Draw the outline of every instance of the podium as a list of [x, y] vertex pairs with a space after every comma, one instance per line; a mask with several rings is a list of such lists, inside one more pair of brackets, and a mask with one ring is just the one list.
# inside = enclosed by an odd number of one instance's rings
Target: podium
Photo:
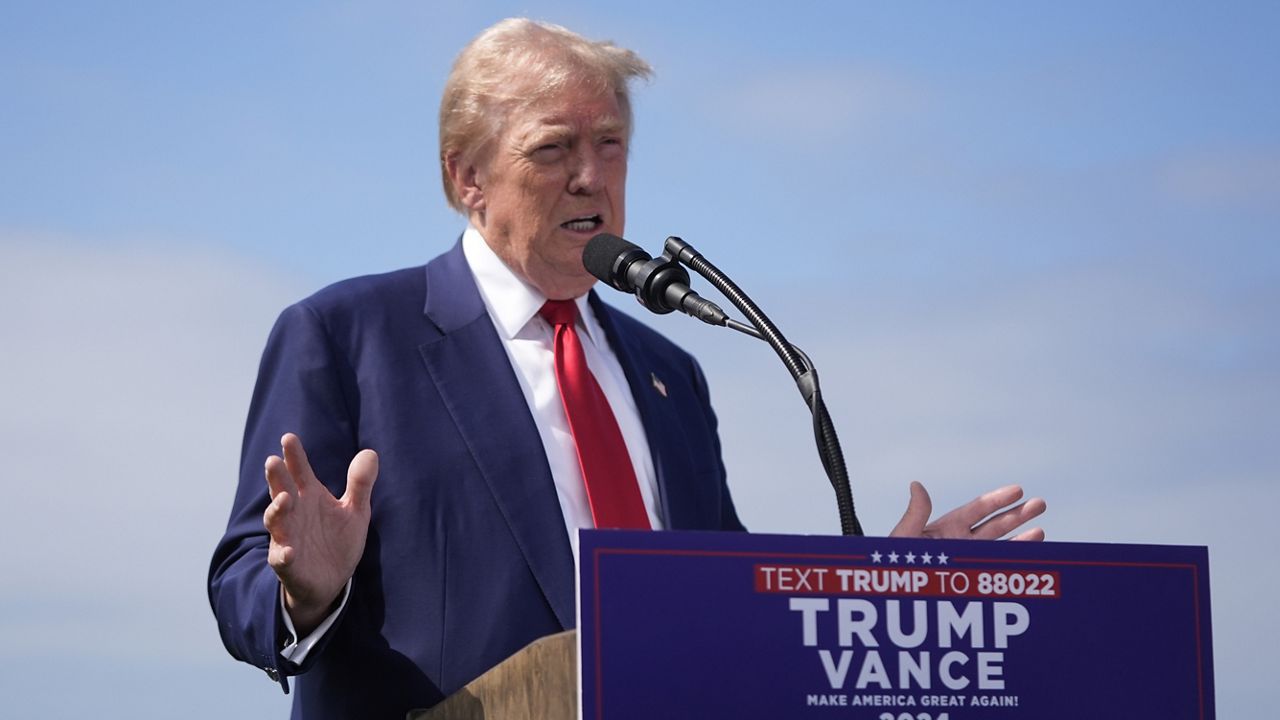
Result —
[[575, 718], [619, 720], [646, 718], [863, 718], [873, 720], [995, 720], [1088, 718], [1213, 720], [1214, 714], [1207, 549], [1202, 547], [1007, 542], [628, 531], [584, 531], [580, 539], [577, 650], [573, 631], [538, 640], [439, 705], [410, 717], [426, 720], [485, 718]]
[[482, 720], [500, 718], [507, 720], [575, 720], [578, 716], [577, 669], [577, 631], [570, 630], [536, 640], [431, 709], [409, 712], [407, 720]]

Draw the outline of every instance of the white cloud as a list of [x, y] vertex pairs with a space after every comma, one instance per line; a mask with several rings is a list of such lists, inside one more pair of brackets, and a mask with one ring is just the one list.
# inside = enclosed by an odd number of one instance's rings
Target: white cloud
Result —
[[[990, 287], [980, 294], [945, 284], [909, 297], [793, 289], [794, 301], [774, 310], [789, 338], [806, 348], [821, 368], [829, 404], [840, 426], [848, 425], [847, 453], [863, 472], [896, 482], [929, 478], [968, 485], [1036, 478], [1058, 483], [1073, 475], [1069, 493], [1096, 492], [1121, 482], [1143, 486], [1197, 485], [1208, 479], [1254, 477], [1259, 469], [1277, 469], [1278, 456], [1264, 441], [1280, 419], [1279, 331], [1271, 327], [1266, 308], [1280, 298], [1238, 297], [1161, 266], [1143, 263], [1062, 270]], [[803, 408], [783, 369], [767, 346], [721, 337], [674, 321], [653, 321], [697, 351], [726, 407], [718, 407], [727, 433], [752, 432], [752, 439], [728, 447], [756, 448], [763, 444], [790, 448], [806, 463], [810, 451], [806, 428], [796, 431], [795, 446], [771, 437], [792, 422], [804, 424]], [[773, 418], [781, 428], [748, 426], [749, 418]], [[819, 319], [813, 313], [818, 307], [831, 309]]]
[[704, 98], [710, 116], [736, 133], [765, 138], [785, 148], [791, 145], [811, 146], [834, 141], [846, 143], [852, 138], [864, 137], [887, 123], [919, 112], [925, 104], [925, 94], [922, 88], [907, 77], [878, 67], [854, 65], [781, 68], [751, 75], [741, 84], [729, 86]]
[[1159, 180], [1164, 189], [1176, 199], [1211, 206], [1239, 206], [1254, 207], [1273, 212], [1280, 203], [1280, 147], [1222, 147], [1216, 148], [1203, 148], [1171, 158], [1161, 170]]
[[[240, 434], [261, 347], [277, 311], [300, 294], [296, 279], [216, 253], [139, 245], [120, 252], [55, 237], [10, 233], [0, 235], [0, 336], [6, 339], [0, 358], [3, 398], [0, 411], [0, 452], [6, 460], [0, 527], [6, 552], [0, 558], [0, 661], [24, 678], [44, 659], [56, 666], [68, 662], [139, 667], [133, 686], [82, 693], [87, 700], [118, 692], [121, 716], [159, 686], [184, 682], [175, 672], [212, 672], [222, 681], [245, 683], [244, 692], [276, 696], [254, 670], [237, 668], [221, 647], [203, 589], [208, 560], [226, 519], [236, 480]], [[62, 715], [80, 702], [64, 694], [30, 694], [22, 687], [15, 706]], [[207, 708], [216, 717], [225, 703]]]

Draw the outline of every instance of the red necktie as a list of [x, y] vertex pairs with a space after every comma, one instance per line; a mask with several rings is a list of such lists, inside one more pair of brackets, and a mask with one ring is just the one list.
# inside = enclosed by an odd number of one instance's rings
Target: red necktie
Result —
[[650, 529], [650, 525], [634, 471], [623, 437], [607, 399], [589, 368], [575, 326], [577, 307], [573, 300], [551, 300], [542, 307], [539, 314], [554, 327], [554, 354], [555, 374], [566, 414], [575, 443], [594, 523], [597, 528]]

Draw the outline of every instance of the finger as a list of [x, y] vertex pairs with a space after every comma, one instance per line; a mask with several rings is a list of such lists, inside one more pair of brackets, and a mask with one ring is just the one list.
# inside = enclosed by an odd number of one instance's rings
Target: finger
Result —
[[287, 492], [281, 492], [276, 494], [265, 510], [263, 516], [264, 527], [267, 529], [273, 540], [280, 542], [286, 542], [285, 531], [283, 520], [289, 513], [294, 497]]
[[300, 491], [305, 490], [309, 486], [318, 482], [309, 462], [306, 452], [299, 437], [292, 433], [287, 433], [281, 437], [282, 452], [285, 464]]
[[376, 452], [367, 448], [359, 452], [350, 463], [348, 472], [347, 485], [342, 502], [351, 504], [358, 508], [366, 510], [369, 508], [372, 489], [377, 478], [379, 467], [379, 459]]
[[928, 492], [921, 483], [914, 481], [910, 485], [910, 499], [906, 510], [900, 520], [890, 533], [891, 537], [921, 537], [932, 511], [932, 503]]
[[296, 554], [294, 547], [273, 542], [269, 547], [268, 556], [268, 565], [275, 571], [282, 582], [286, 579], [284, 573], [293, 561]]
[[274, 498], [283, 492], [293, 494], [297, 492], [297, 486], [283, 459], [273, 454], [265, 461], [264, 470], [269, 490], [270, 497]]
[[1045, 531], [1041, 528], [1032, 528], [1009, 539], [1013, 541], [1029, 541], [1036, 542], [1045, 540]]
[[1023, 493], [1022, 488], [1017, 485], [1009, 485], [992, 491], [980, 496], [965, 504], [949, 512], [937, 520], [935, 524], [949, 526], [953, 524], [963, 526], [965, 530], [972, 528], [985, 518], [1000, 510], [1021, 500]]
[[1032, 498], [1026, 502], [992, 516], [973, 529], [973, 536], [982, 539], [996, 539], [1004, 536], [1044, 513], [1047, 506], [1041, 498]]
[[263, 521], [270, 537], [268, 552], [268, 565], [279, 573], [287, 567], [292, 559], [294, 552], [290, 545], [285, 521], [295, 500], [293, 495], [286, 492], [281, 492], [275, 496], [264, 512]]

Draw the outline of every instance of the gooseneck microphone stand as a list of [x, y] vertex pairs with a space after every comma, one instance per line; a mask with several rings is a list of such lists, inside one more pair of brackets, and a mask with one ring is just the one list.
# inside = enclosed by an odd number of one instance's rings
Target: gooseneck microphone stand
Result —
[[749, 325], [730, 319], [724, 321], [725, 326], [767, 342], [775, 351], [791, 373], [812, 415], [815, 440], [823, 467], [835, 492], [843, 535], [864, 535], [855, 511], [846, 465], [835, 429], [822, 398], [817, 370], [803, 351], [788, 342], [776, 326], [738, 286], [690, 245], [679, 238], [673, 236], [666, 239], [662, 260], [674, 260], [688, 267], [706, 279], [751, 321]]

